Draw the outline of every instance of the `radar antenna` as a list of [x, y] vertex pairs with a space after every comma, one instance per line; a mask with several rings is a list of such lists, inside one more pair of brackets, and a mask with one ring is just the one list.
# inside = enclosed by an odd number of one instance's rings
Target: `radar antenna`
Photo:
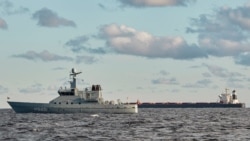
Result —
[[81, 72], [77, 72], [75, 68], [72, 68], [71, 73], [70, 71], [70, 76], [73, 76], [74, 79], [78, 74], [83, 73], [80, 71]]

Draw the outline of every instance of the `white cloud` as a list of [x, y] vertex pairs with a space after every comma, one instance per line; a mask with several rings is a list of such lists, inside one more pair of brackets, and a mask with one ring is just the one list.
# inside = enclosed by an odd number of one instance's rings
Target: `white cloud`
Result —
[[100, 28], [99, 35], [100, 38], [105, 40], [106, 42], [106, 46], [110, 47], [112, 50], [118, 53], [125, 54], [140, 56], [143, 56], [151, 58], [163, 58], [186, 59], [190, 59], [202, 57], [207, 57], [205, 53], [203, 50], [195, 45], [188, 45], [185, 40], [181, 37], [177, 36], [177, 37], [166, 36], [164, 37], [158, 36], [154, 36], [149, 33], [142, 31], [137, 31], [137, 30], [130, 27], [128, 27], [124, 25], [110, 24], [111, 25], [105, 25]]

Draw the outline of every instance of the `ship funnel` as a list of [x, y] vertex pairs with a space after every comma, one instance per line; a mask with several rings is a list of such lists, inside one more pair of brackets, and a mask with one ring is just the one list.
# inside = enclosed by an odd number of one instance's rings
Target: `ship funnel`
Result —
[[236, 91], [234, 89], [232, 92], [232, 98], [233, 100], [237, 100], [237, 98]]

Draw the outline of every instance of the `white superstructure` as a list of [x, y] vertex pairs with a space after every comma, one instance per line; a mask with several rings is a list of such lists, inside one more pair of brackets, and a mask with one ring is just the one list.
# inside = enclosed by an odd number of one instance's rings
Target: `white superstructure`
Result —
[[235, 90], [232, 91], [232, 94], [230, 94], [226, 91], [228, 91], [228, 89], [225, 89], [225, 93], [223, 93], [219, 95], [220, 103], [229, 104], [235, 104], [239, 103], [238, 98], [237, 100], [237, 95]]

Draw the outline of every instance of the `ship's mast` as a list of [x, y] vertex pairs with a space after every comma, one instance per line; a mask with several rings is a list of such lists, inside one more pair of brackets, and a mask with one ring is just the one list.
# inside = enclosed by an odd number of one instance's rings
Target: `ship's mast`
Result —
[[225, 89], [225, 94], [228, 94], [228, 90], [230, 89], [226, 88]]
[[83, 72], [77, 72], [76, 69], [72, 68], [70, 75], [71, 76], [72, 76], [73, 81], [70, 82], [71, 86], [71, 89], [75, 89], [76, 87], [76, 76], [81, 73]]

